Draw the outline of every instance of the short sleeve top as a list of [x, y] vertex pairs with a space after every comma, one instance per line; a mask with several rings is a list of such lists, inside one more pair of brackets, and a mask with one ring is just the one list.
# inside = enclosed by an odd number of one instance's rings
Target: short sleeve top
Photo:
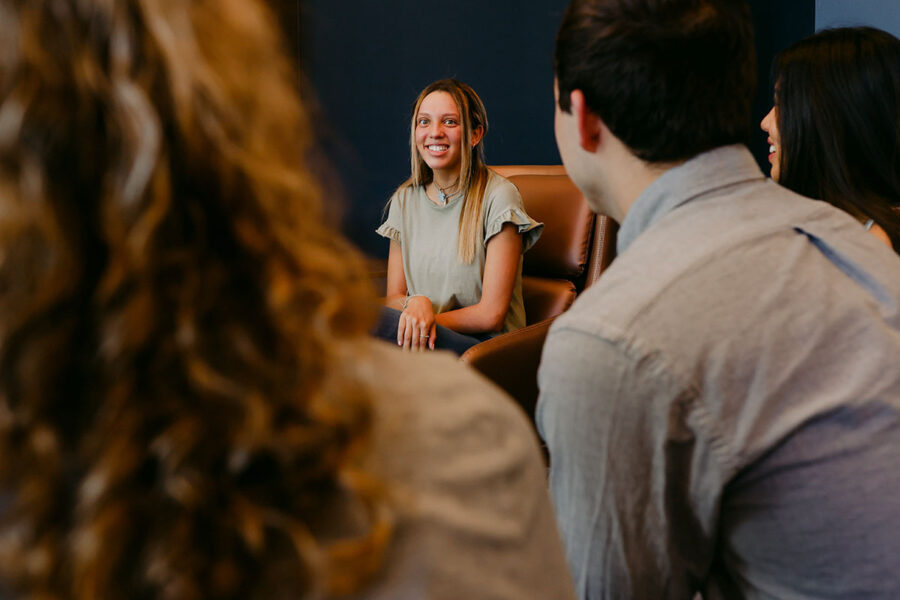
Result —
[[[407, 292], [411, 295], [425, 295], [431, 300], [436, 314], [476, 304], [481, 299], [487, 242], [507, 223], [515, 225], [522, 236], [522, 249], [523, 253], [537, 241], [545, 225], [535, 221], [525, 212], [519, 191], [509, 180], [489, 170], [483, 205], [483, 243], [478, 247], [475, 258], [471, 264], [462, 263], [457, 256], [457, 239], [460, 215], [463, 205], [463, 194], [456, 194], [443, 206], [438, 206], [427, 197], [424, 186], [411, 186], [400, 189], [391, 198], [387, 219], [376, 231], [381, 235], [400, 243]], [[521, 285], [522, 262], [520, 258], [510, 304], [501, 332], [511, 331], [525, 326], [525, 315]]]

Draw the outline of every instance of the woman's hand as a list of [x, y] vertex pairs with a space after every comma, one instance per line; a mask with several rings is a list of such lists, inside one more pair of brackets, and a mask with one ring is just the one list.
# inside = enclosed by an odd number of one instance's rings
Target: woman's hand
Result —
[[412, 296], [408, 300], [399, 320], [397, 336], [398, 345], [407, 350], [421, 351], [427, 348], [434, 350], [436, 329], [435, 317], [432, 303], [427, 296]]
[[483, 287], [481, 299], [478, 303], [461, 308], [441, 313], [436, 319], [441, 326], [466, 334], [479, 334], [501, 330], [508, 312], [522, 252], [522, 235], [518, 233], [517, 227], [511, 223], [505, 223], [500, 232], [488, 240], [483, 276]]

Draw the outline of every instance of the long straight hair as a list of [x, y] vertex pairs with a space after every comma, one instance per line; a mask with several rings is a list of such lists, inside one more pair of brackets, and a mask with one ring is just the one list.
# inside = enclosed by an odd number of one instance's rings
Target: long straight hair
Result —
[[775, 105], [781, 141], [780, 184], [803, 195], [829, 202], [863, 221], [871, 219], [888, 233], [896, 250], [900, 250], [900, 215], [894, 210], [900, 200], [900, 40], [883, 31], [867, 27], [827, 29], [794, 44], [777, 56], [773, 68], [776, 91]]
[[[427, 186], [433, 179], [433, 173], [418, 152], [415, 138], [417, 117], [421, 104], [430, 93], [441, 91], [450, 94], [460, 114], [461, 135], [460, 189], [464, 191], [463, 204], [459, 222], [457, 255], [460, 261], [466, 264], [472, 263], [483, 238], [483, 225], [482, 221], [483, 201], [488, 175], [485, 159], [483, 138], [488, 129], [488, 120], [483, 102], [471, 87], [454, 79], [442, 79], [427, 86], [417, 97], [411, 117], [410, 139], [411, 177], [399, 187]], [[474, 132], [478, 127], [482, 128], [482, 140], [473, 147], [472, 142]]]

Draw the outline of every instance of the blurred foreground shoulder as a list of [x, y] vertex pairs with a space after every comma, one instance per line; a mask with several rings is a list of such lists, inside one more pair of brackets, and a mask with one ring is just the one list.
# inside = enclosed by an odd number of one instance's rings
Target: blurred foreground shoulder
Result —
[[573, 592], [547, 490], [546, 471], [535, 434], [524, 412], [504, 393], [446, 352], [406, 354], [386, 343], [371, 342], [365, 350], [361, 376], [371, 384], [375, 417], [368, 469], [393, 491], [400, 515], [400, 528], [383, 576], [363, 598], [572, 598]]

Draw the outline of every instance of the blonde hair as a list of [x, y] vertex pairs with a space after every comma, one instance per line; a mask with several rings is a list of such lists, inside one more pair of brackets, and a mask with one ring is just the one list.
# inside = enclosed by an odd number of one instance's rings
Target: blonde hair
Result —
[[[358, 254], [323, 222], [319, 188], [303, 164], [311, 148], [310, 127], [295, 88], [297, 77], [284, 55], [274, 19], [261, 0], [59, 0], [40, 2], [0, 1], [0, 209], [0, 491], [12, 502], [0, 518], [0, 576], [14, 594], [38, 598], [303, 598], [309, 591], [348, 592], [358, 589], [379, 567], [392, 532], [382, 492], [352, 465], [365, 443], [372, 419], [369, 395], [346, 360], [373, 320], [369, 282]], [[310, 529], [337, 498], [348, 493], [371, 508], [372, 526], [361, 538], [331, 547], [318, 541]]]
[[[485, 160], [483, 138], [489, 128], [484, 104], [474, 90], [466, 84], [453, 79], [442, 79], [429, 85], [418, 96], [412, 113], [410, 134], [411, 176], [401, 187], [424, 186], [433, 181], [433, 173], [418, 152], [415, 136], [417, 116], [422, 103], [429, 94], [440, 90], [451, 95], [459, 111], [462, 134], [460, 142], [461, 150], [459, 189], [464, 190], [463, 204], [459, 222], [457, 255], [460, 261], [467, 264], [472, 263], [483, 240], [483, 201], [488, 175]], [[475, 130], [482, 127], [482, 141], [473, 147], [472, 143]]]

